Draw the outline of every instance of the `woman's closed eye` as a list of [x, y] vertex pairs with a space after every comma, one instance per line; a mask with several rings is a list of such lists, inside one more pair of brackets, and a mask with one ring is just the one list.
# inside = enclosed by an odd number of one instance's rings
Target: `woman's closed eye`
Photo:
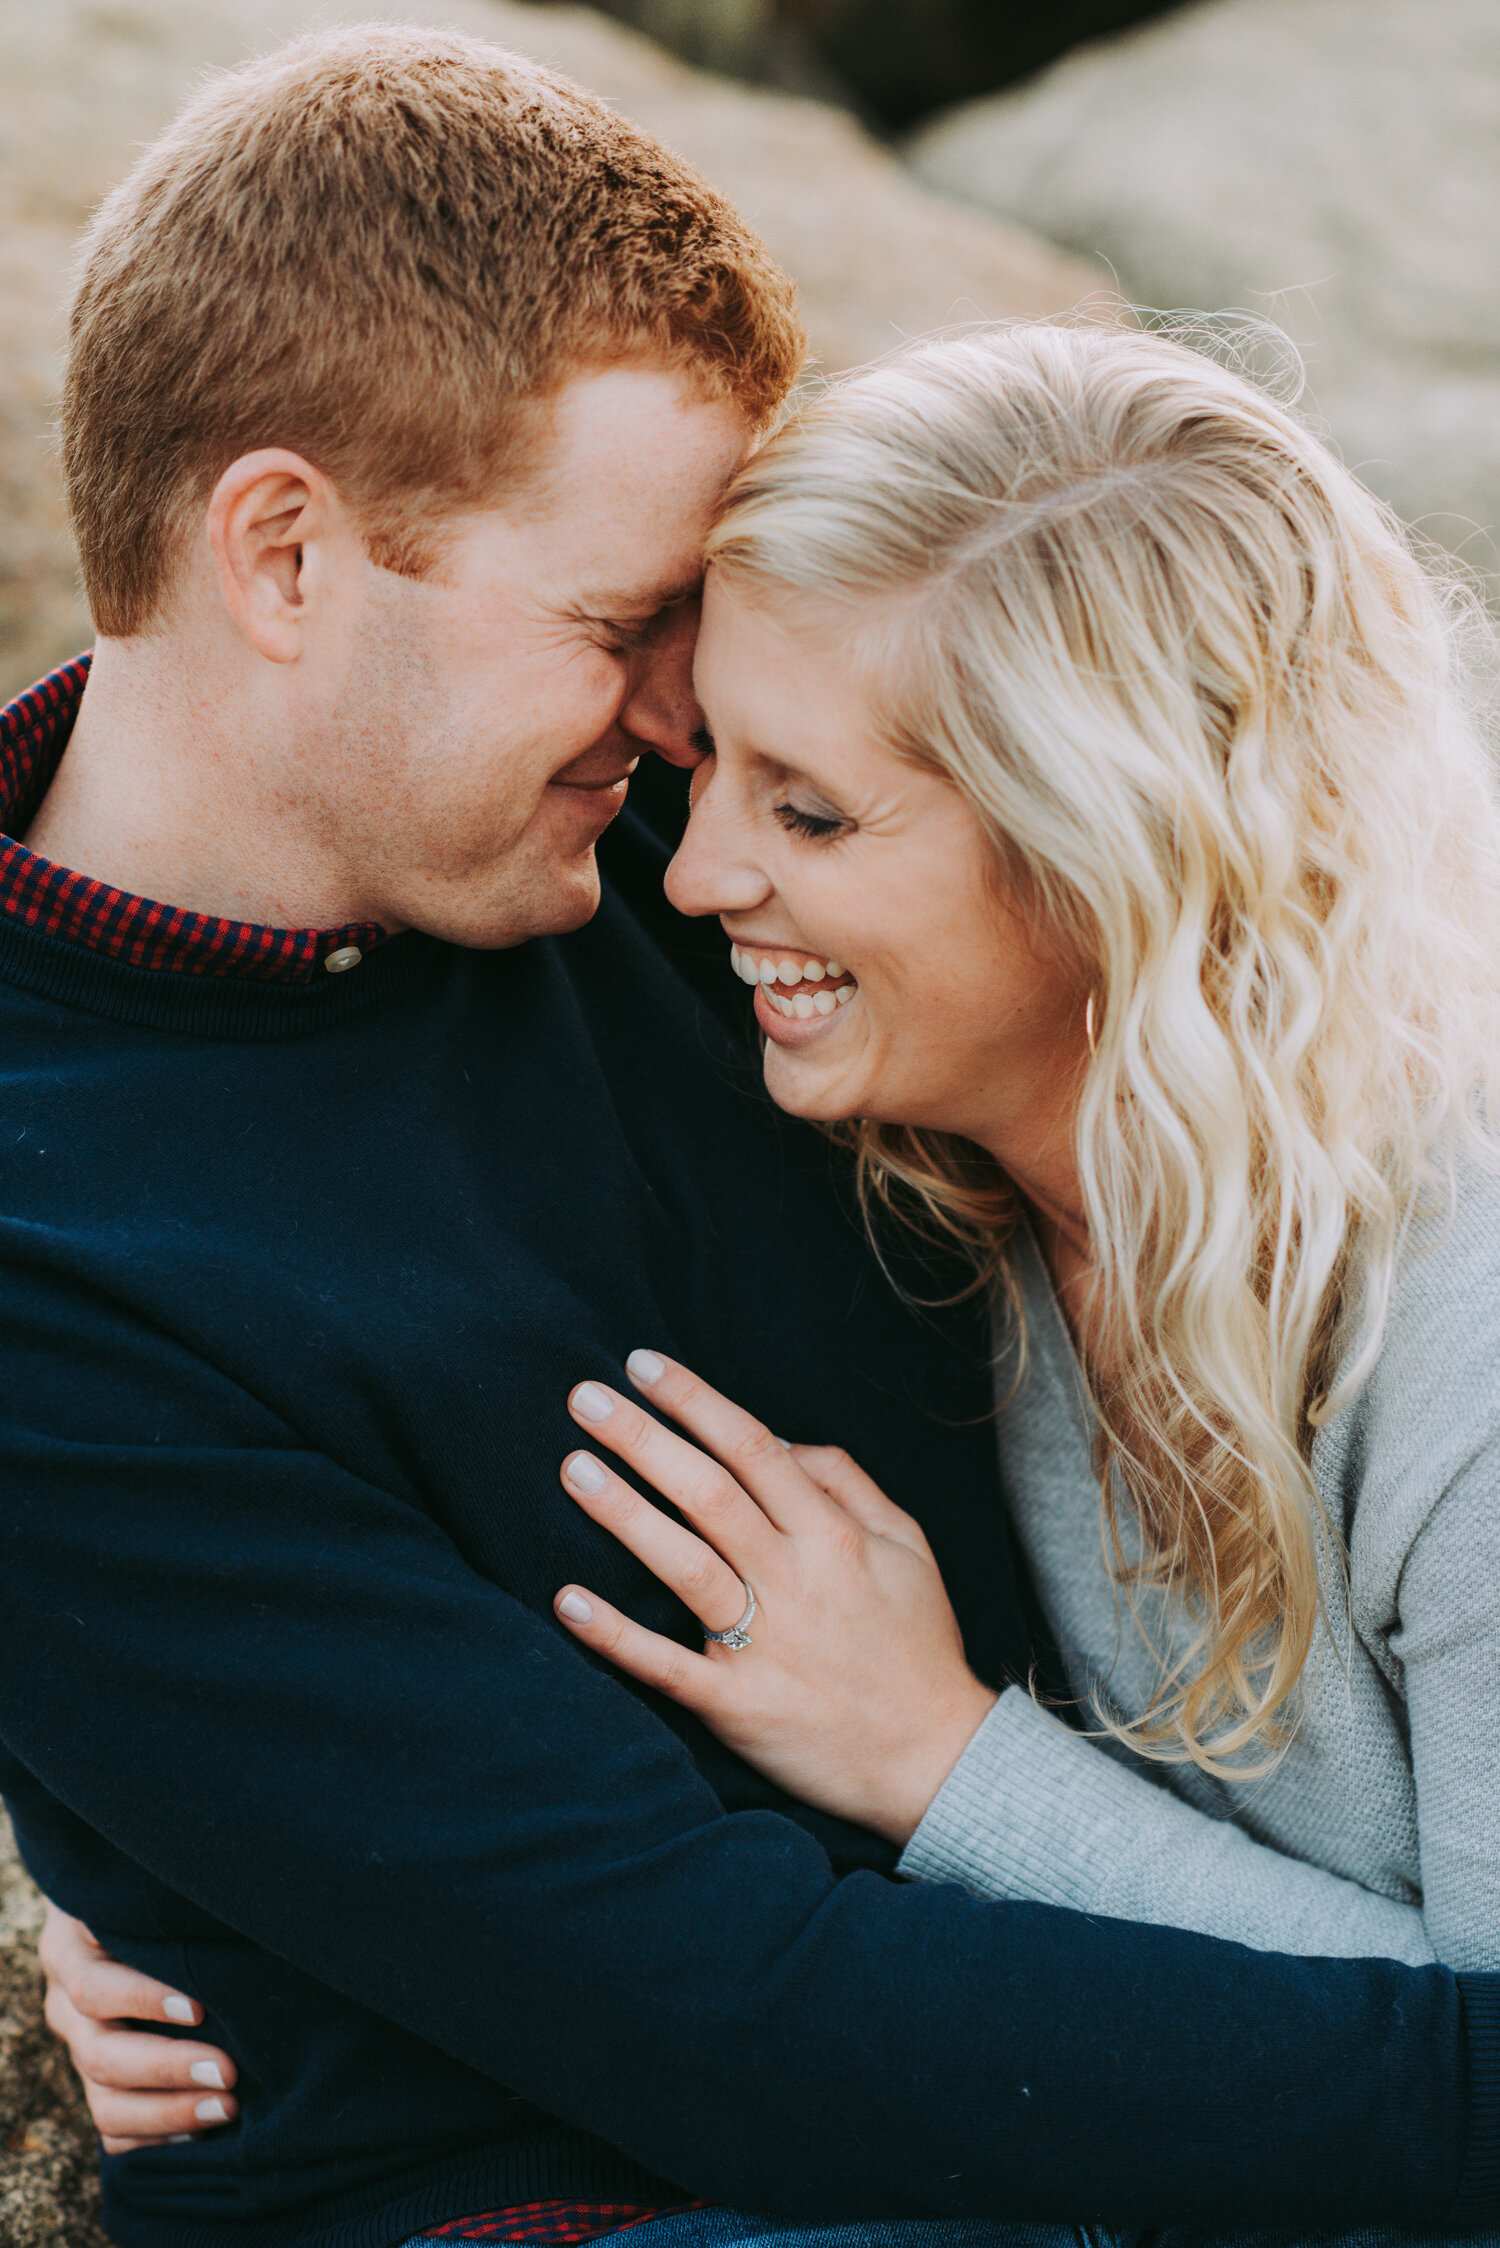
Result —
[[851, 823], [841, 815], [817, 813], [785, 801], [774, 806], [774, 816], [788, 832], [813, 840], [828, 840], [846, 831]]

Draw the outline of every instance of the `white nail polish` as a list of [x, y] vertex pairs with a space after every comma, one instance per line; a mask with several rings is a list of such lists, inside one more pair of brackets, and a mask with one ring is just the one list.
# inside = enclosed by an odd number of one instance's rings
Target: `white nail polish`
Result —
[[659, 1354], [646, 1349], [636, 1349], [627, 1356], [626, 1367], [634, 1381], [645, 1386], [654, 1385], [665, 1373], [665, 1361]]
[[165, 1998], [162, 2010], [166, 2018], [174, 2022], [185, 2025], [193, 2025], [197, 2019], [196, 2010], [192, 2002], [184, 1996], [173, 1994]]
[[217, 2098], [209, 2098], [198, 2102], [195, 2106], [194, 2113], [199, 2121], [205, 2123], [221, 2123], [228, 2120], [228, 2112], [222, 2100]]
[[585, 1382], [573, 1393], [572, 1403], [575, 1413], [590, 1422], [601, 1422], [609, 1418], [614, 1410], [613, 1401], [604, 1390], [595, 1384]]
[[172, 2144], [192, 2143], [195, 2137], [194, 2133], [186, 2132], [182, 2133], [169, 2135], [167, 2143]]
[[193, 2063], [190, 2069], [191, 2080], [197, 2085], [209, 2087], [222, 2091], [227, 2088], [221, 2071], [217, 2063], [210, 2060], [204, 2060]]
[[591, 1605], [579, 1594], [569, 1592], [560, 1599], [557, 1605], [559, 1614], [574, 1622], [585, 1624], [592, 1620], [594, 1612]]
[[591, 1495], [605, 1488], [608, 1478], [606, 1471], [602, 1465], [588, 1455], [580, 1454], [570, 1459], [566, 1464], [564, 1472], [567, 1482], [578, 1491]]

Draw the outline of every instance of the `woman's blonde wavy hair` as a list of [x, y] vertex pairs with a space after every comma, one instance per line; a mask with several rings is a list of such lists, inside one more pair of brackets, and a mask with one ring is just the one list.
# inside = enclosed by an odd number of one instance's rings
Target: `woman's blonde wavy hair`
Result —
[[[1021, 323], [925, 342], [832, 385], [795, 415], [736, 479], [710, 544], [711, 565], [745, 597], [817, 632], [839, 631], [894, 747], [952, 779], [995, 839], [999, 865], [1090, 979], [1097, 1050], [1083, 1074], [1075, 1144], [1096, 1277], [1088, 1344], [1107, 1532], [1129, 1599], [1149, 1585], [1179, 1595], [1198, 1626], [1191, 1648], [1162, 1662], [1152, 1706], [1134, 1725], [1099, 1714], [1141, 1752], [1244, 1778], [1274, 1756], [1319, 1617], [1318, 1539], [1331, 1536], [1307, 1465], [1313, 1428], [1346, 1401], [1378, 1352], [1397, 1256], [1414, 1211], [1440, 1195], [1461, 1141], [1492, 1161], [1500, 1082], [1500, 829], [1467, 641], [1487, 664], [1493, 641], [1474, 595], [1418, 560], [1399, 524], [1288, 408], [1237, 371], [1169, 333], [1100, 323]], [[850, 1126], [867, 1192], [919, 1204], [1003, 1272], [1016, 1197], [971, 1144], [868, 1120]], [[1126, 1565], [1118, 1509], [1122, 1481], [1140, 1520], [1139, 1558]]]

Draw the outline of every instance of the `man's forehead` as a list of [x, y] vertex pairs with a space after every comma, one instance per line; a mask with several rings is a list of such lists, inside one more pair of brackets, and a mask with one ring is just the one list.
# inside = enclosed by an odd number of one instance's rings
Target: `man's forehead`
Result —
[[506, 512], [539, 538], [578, 606], [593, 614], [648, 613], [696, 589], [702, 566], [702, 546], [726, 485], [743, 458], [753, 432], [733, 399], [707, 397], [678, 369], [636, 364], [589, 371], [572, 378], [538, 410], [522, 483], [507, 496]]

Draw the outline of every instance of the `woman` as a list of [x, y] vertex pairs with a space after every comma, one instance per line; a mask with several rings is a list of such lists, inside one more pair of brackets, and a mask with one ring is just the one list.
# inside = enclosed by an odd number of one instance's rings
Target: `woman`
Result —
[[[923, 1535], [841, 1452], [779, 1439], [647, 1347], [628, 1366], [651, 1410], [591, 1382], [570, 1400], [589, 1443], [563, 1464], [565, 1486], [686, 1600], [710, 1635], [701, 1654], [643, 1631], [580, 1585], [560, 1589], [556, 1611], [580, 1642], [687, 1705], [784, 1786], [904, 1842], [905, 1872], [1298, 1950], [1500, 1966], [1500, 1386], [1492, 1374], [1500, 1276], [1500, 1169], [1492, 1136], [1500, 1047], [1494, 949], [1500, 827], [1453, 651], [1469, 611], [1423, 576], [1389, 516], [1291, 415], [1233, 373], [1158, 334], [1030, 324], [923, 346], [836, 386], [794, 419], [739, 476], [714, 537], [697, 671], [714, 742], [668, 887], [683, 911], [721, 917], [734, 970], [753, 985], [771, 1096], [853, 1142], [870, 1205], [964, 1238], [998, 1305], [996, 1434], [1017, 1535], [1067, 1674], [1069, 1722], [973, 1676]], [[233, 2082], [226, 2057], [196, 2044], [167, 2050], [215, 2095]], [[176, 2082], [135, 2040], [112, 2081]], [[675, 1503], [678, 1520], [639, 1497], [610, 1457]]]
[[1496, 808], [1454, 659], [1455, 604], [1418, 569], [1391, 518], [1290, 414], [1236, 375], [1159, 335], [1034, 325], [923, 346], [832, 389], [741, 473], [713, 539], [698, 678], [715, 745], [668, 888], [683, 911], [718, 914], [755, 999], [771, 1096], [853, 1138], [869, 1197], [966, 1237], [1001, 1306], [996, 1429], [1015, 1523], [1087, 1740], [1014, 1686], [997, 1697], [970, 1673], [921, 1533], [844, 1458], [777, 1446], [680, 1368], [638, 1351], [635, 1386], [723, 1466], [592, 1383], [571, 1400], [586, 1435], [672, 1499], [701, 1539], [638, 1499], [589, 1449], [563, 1468], [576, 1497], [720, 1632], [757, 1603], [747, 1642], [685, 1653], [570, 1586], [556, 1609], [578, 1639], [686, 1704], [784, 1786], [906, 1842], [905, 1872], [1289, 1949], [1500, 1966], [1500, 1178], [1491, 1134], [1500, 1050]]

